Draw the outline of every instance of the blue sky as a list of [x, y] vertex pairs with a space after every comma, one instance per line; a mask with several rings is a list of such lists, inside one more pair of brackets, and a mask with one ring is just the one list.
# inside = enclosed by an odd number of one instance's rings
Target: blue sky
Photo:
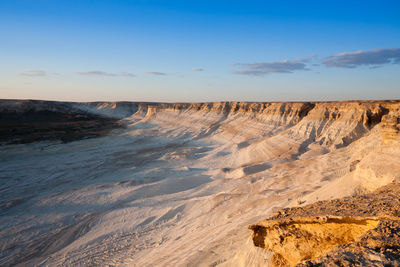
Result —
[[32, 0], [28, 1], [12, 0], [1, 0], [0, 8], [0, 98], [21, 98], [81, 101], [108, 100], [155, 101], [288, 101], [366, 99], [400, 99], [400, 1], [173, 1], [116, 1]]

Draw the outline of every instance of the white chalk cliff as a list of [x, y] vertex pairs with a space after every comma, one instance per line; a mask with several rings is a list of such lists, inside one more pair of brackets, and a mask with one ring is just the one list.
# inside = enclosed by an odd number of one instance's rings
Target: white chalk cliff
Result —
[[[266, 218], [281, 208], [307, 205], [319, 201], [366, 193], [390, 183], [400, 181], [400, 101], [370, 101], [271, 103], [224, 102], [208, 103], [174, 103], [104, 102], [79, 103], [19, 100], [1, 100], [0, 105], [0, 121], [2, 140], [0, 148], [1, 209], [0, 228], [0, 266], [9, 266], [18, 264], [51, 266], [62, 265], [195, 266], [263, 266], [268, 264], [272, 254], [264, 249], [254, 246], [248, 226]], [[25, 124], [13, 124], [6, 118], [24, 116], [39, 114], [31, 117], [39, 120], [40, 131], [34, 133], [43, 136], [56, 133], [64, 142], [45, 138], [16, 139], [17, 134], [30, 133]], [[48, 112], [74, 121], [74, 129], [54, 124], [42, 126]], [[78, 131], [90, 121], [91, 125], [83, 135]], [[74, 138], [66, 138], [73, 133]]]

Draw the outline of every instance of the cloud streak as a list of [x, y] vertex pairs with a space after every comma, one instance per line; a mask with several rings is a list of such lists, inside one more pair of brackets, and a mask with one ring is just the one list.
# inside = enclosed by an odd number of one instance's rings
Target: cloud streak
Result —
[[379, 65], [390, 64], [400, 64], [400, 48], [389, 48], [385, 49], [361, 50], [354, 52], [348, 52], [340, 53], [336, 55], [325, 58], [322, 63], [328, 67], [350, 68], [354, 68], [362, 66], [369, 66], [376, 69]]
[[238, 63], [231, 64], [231, 66], [235, 66], [241, 68], [233, 73], [236, 74], [258, 76], [262, 76], [273, 73], [293, 73], [297, 71], [306, 71], [311, 70], [310, 67], [316, 67], [323, 66], [327, 67], [348, 68], [348, 69], [366, 66], [370, 69], [375, 69], [387, 64], [400, 64], [400, 48], [380, 48], [382, 49], [365, 50], [361, 50], [353, 52], [343, 52], [323, 59], [316, 62], [315, 58], [319, 56], [313, 55], [302, 58], [272, 62], [246, 63], [248, 64]]
[[146, 72], [146, 74], [154, 76], [164, 76], [168, 74], [161, 72], [160, 72]]
[[126, 72], [123, 72], [119, 73], [119, 76], [128, 77], [135, 77], [135, 75], [131, 73]]
[[117, 76], [116, 74], [104, 72], [105, 71], [81, 71], [83, 72], [78, 72], [75, 74], [86, 76]]
[[200, 72], [205, 70], [202, 68], [192, 68], [192, 71], [196, 72]]
[[39, 70], [29, 70], [19, 73], [20, 76], [39, 77], [43, 77], [48, 75], [47, 74], [45, 71]]
[[94, 70], [92, 71], [88, 71], [76, 72], [76, 74], [84, 76], [90, 76], [107, 77], [114, 77], [118, 76], [125, 77], [135, 77], [135, 75], [131, 73], [126, 72], [116, 73], [118, 74], [105, 72], [103, 71]]
[[309, 70], [306, 63], [311, 59], [307, 57], [307, 58], [298, 59], [292, 60], [285, 60], [277, 62], [272, 62], [250, 63], [246, 64], [236, 63], [232, 65], [237, 66], [242, 67], [242, 69], [234, 72], [235, 74], [246, 75], [258, 76], [262, 76], [273, 73], [292, 73], [296, 71], [302, 71]]

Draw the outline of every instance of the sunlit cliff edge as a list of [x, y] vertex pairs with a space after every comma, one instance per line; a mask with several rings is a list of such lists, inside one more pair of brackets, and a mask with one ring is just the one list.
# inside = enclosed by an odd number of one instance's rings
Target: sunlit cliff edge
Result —
[[[313, 267], [325, 261], [343, 265], [360, 264], [384, 265], [399, 260], [398, 226], [400, 163], [400, 101], [370, 101], [259, 103], [235, 102], [193, 103], [94, 102], [84, 103], [29, 100], [0, 100], [0, 144], [17, 144], [51, 140], [65, 142], [107, 135], [143, 122], [161, 125], [169, 135], [179, 138], [189, 135], [192, 140], [214, 140], [226, 144], [232, 154], [207, 172], [215, 181], [221, 177], [224, 181], [243, 180], [242, 184], [213, 196], [206, 200], [212, 214], [220, 214], [221, 225], [232, 218], [250, 216], [251, 221], [241, 220], [242, 224], [247, 223], [253, 232], [252, 242], [257, 247], [273, 252], [272, 265], [279, 266], [302, 264]], [[234, 257], [210, 258], [210, 264], [228, 266], [234, 263], [240, 265], [261, 265], [267, 263], [253, 258], [257, 251], [236, 251]], [[153, 263], [183, 265], [188, 263], [178, 256], [163, 262], [160, 255], [171, 255], [160, 246], [159, 251], [140, 257], [136, 263], [146, 265]], [[190, 250], [190, 263], [202, 262], [202, 256], [192, 255]], [[271, 203], [272, 199], [279, 199], [279, 204], [266, 208]], [[225, 156], [221, 151], [217, 156]]]
[[[158, 111], [176, 112], [186, 116], [197, 112], [218, 114], [225, 117], [220, 120], [221, 126], [228, 125], [232, 116], [240, 115], [245, 117], [249, 123], [253, 120], [264, 123], [266, 127], [280, 126], [272, 132], [264, 130], [261, 134], [270, 136], [280, 131], [292, 128], [288, 131], [300, 137], [306, 137], [308, 144], [315, 142], [325, 146], [338, 148], [347, 145], [365, 135], [377, 124], [381, 125], [382, 143], [388, 143], [397, 139], [400, 129], [400, 101], [353, 101], [331, 102], [315, 102], [261, 103], [239, 102], [191, 103], [162, 103], [140, 102], [66, 102], [31, 100], [0, 100], [0, 110], [3, 120], [12, 114], [28, 114], [44, 112], [48, 115], [53, 113], [83, 115], [97, 115], [106, 118], [121, 119], [136, 115], [149, 117], [156, 115]], [[308, 145], [303, 144], [303, 149]]]

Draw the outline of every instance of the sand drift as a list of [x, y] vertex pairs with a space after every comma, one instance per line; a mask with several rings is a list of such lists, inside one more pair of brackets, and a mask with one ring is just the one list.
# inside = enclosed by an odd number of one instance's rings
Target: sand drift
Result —
[[0, 105], [0, 249], [0, 266], [85, 266], [89, 265], [136, 266], [264, 266], [269, 263], [272, 253], [253, 244], [252, 231], [247, 228], [287, 207], [301, 207], [318, 201], [363, 194], [400, 179], [400, 105], [398, 101], [288, 103], [216, 103], [172, 104], [121, 102], [112, 103], [102, 102], [80, 103], [37, 101], [1, 100]]

